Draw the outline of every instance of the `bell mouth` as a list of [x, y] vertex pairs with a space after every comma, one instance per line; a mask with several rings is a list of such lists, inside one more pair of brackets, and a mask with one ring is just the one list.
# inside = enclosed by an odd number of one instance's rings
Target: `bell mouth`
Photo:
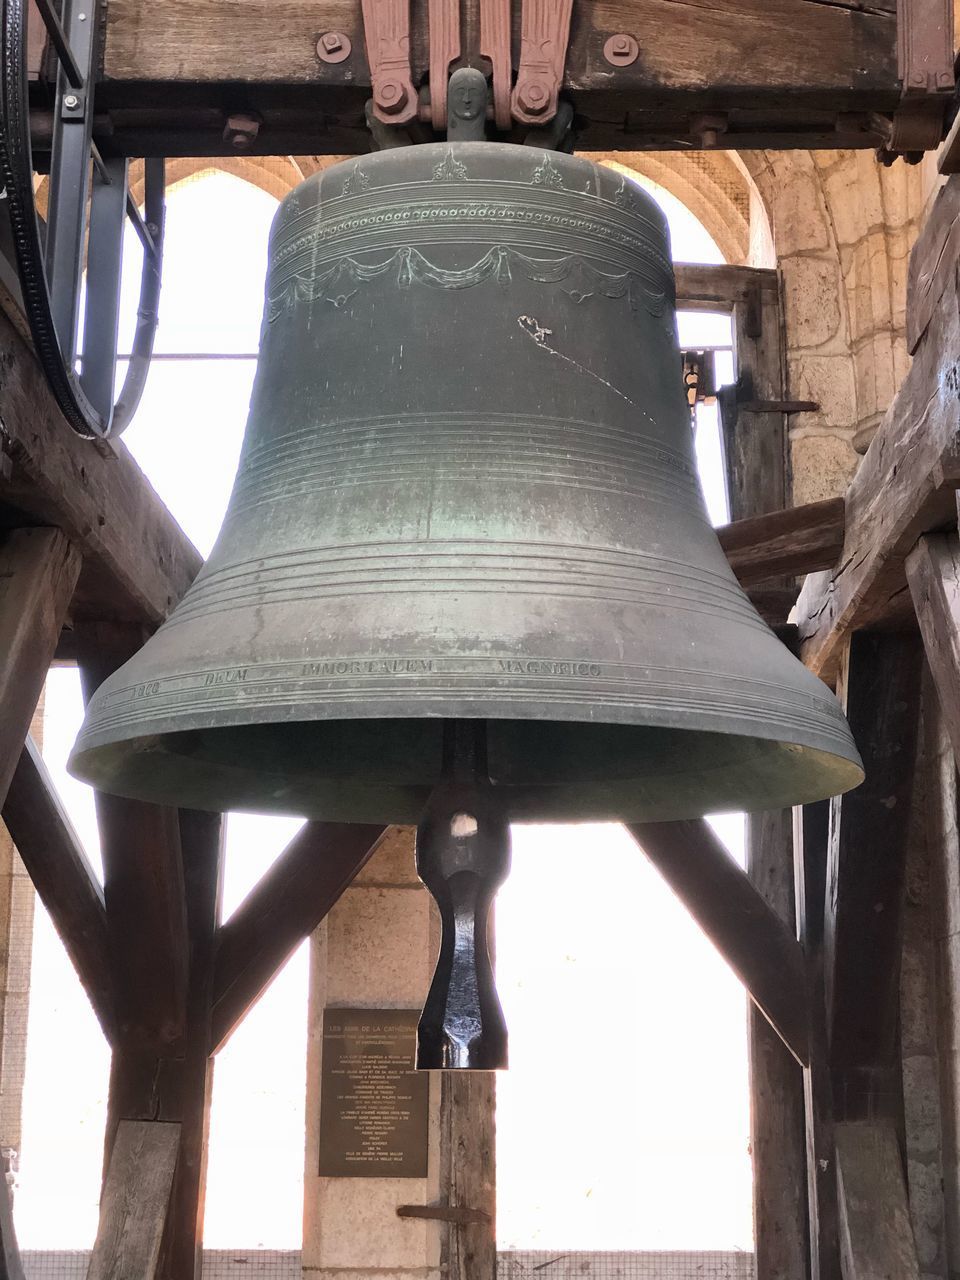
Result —
[[[442, 771], [443, 721], [440, 717], [262, 723], [162, 733], [76, 749], [70, 761], [70, 772], [99, 788], [134, 799], [209, 810], [288, 814], [339, 822], [416, 823]], [[807, 803], [849, 790], [864, 779], [859, 760], [809, 746], [742, 734], [656, 726], [492, 719], [487, 721], [488, 771], [511, 821], [660, 821], [728, 811], [776, 809]]]

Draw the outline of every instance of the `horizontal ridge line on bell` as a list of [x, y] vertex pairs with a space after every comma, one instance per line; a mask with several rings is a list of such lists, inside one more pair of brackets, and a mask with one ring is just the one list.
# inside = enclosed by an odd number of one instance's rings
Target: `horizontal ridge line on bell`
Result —
[[[594, 603], [615, 603], [650, 608], [669, 603], [671, 610], [694, 614], [707, 619], [722, 614], [752, 630], [765, 633], [768, 629], [762, 621], [755, 618], [751, 607], [739, 608], [730, 601], [710, 601], [711, 610], [695, 607], [692, 602], [679, 600], [676, 596], [664, 597], [663, 593], [649, 595], [593, 591], [585, 586], [581, 592], [553, 590], [536, 592], [537, 596], [557, 600], [584, 600]], [[406, 594], [413, 590], [413, 582], [398, 582], [386, 588], [373, 583], [366, 590], [353, 581], [327, 589], [311, 586], [299, 592], [278, 589], [267, 598], [252, 596], [248, 599], [204, 600], [200, 609], [177, 617], [176, 625], [184, 624], [198, 616], [228, 613], [243, 608], [254, 608], [321, 599], [327, 600], [339, 598], [345, 595], [368, 596]], [[424, 591], [434, 590], [447, 594], [475, 595], [534, 594], [535, 581], [524, 587], [514, 587], [497, 582], [481, 588], [464, 587], [453, 582], [448, 586], [437, 580], [421, 579]]]
[[[386, 464], [391, 462], [422, 459], [424, 444], [431, 446], [428, 460], [438, 456], [455, 459], [473, 454], [486, 458], [492, 451], [498, 462], [505, 464], [512, 461], [502, 453], [504, 441], [523, 448], [522, 464], [530, 466], [540, 462], [589, 463], [598, 467], [629, 467], [634, 470], [664, 471], [684, 482], [695, 482], [696, 477], [692, 470], [667, 460], [649, 456], [638, 457], [635, 442], [608, 444], [601, 439], [595, 447], [578, 433], [566, 447], [561, 443], [549, 443], [548, 427], [542, 429], [542, 439], [532, 438], [532, 429], [518, 429], [513, 437], [506, 431], [487, 434], [482, 427], [473, 433], [467, 425], [446, 429], [429, 425], [422, 436], [409, 440], [409, 434], [398, 428], [396, 442], [375, 429], [357, 434], [357, 438], [338, 438], [324, 427], [322, 439], [311, 439], [305, 433], [301, 447], [288, 446], [274, 453], [262, 452], [254, 459], [245, 460], [239, 480], [259, 479], [286, 468], [312, 462], [333, 462], [340, 466]], [[370, 445], [376, 445], [376, 451], [371, 455]]]
[[[689, 458], [660, 439], [630, 426], [619, 427], [611, 423], [541, 414], [535, 415], [518, 412], [465, 412], [459, 415], [450, 411], [434, 412], [424, 410], [360, 418], [336, 418], [323, 421], [322, 428], [325, 439], [335, 433], [369, 435], [379, 441], [385, 432], [393, 430], [408, 436], [421, 426], [431, 443], [435, 433], [446, 432], [457, 438], [464, 434], [472, 438], [484, 430], [513, 440], [517, 432], [542, 432], [551, 439], [558, 429], [566, 436], [582, 435], [586, 445], [609, 439], [608, 448], [616, 448], [618, 444], [631, 449], [641, 446], [665, 465], [691, 478], [696, 478], [696, 470]], [[293, 450], [298, 456], [317, 445], [310, 428], [302, 425], [289, 431], [274, 434], [242, 456], [240, 467], [241, 472], [256, 465], [260, 457], [287, 456]]]
[[[343, 680], [362, 674], [379, 676], [398, 663], [408, 664], [401, 670], [391, 670], [389, 687], [406, 697], [398, 678], [417, 677], [416, 688], [421, 689], [423, 676], [442, 679], [495, 677], [506, 682], [496, 686], [497, 693], [512, 696], [524, 687], [515, 677], [599, 679], [608, 695], [619, 697], [621, 688], [643, 688], [658, 695], [681, 690], [680, 698], [696, 700], [696, 696], [713, 697], [719, 687], [731, 686], [728, 696], [737, 698], [737, 705], [758, 704], [784, 692], [780, 683], [726, 672], [705, 672], [680, 668], [649, 667], [613, 661], [608, 658], [522, 658], [504, 655], [434, 655], [420, 658], [404, 655], [352, 657], [307, 657], [280, 663], [247, 663], [225, 669], [198, 668], [167, 677], [159, 676], [149, 687], [133, 684], [109, 690], [101, 706], [118, 715], [125, 708], [169, 696], [178, 691], [246, 691], [304, 680]], [[837, 721], [843, 716], [836, 699], [824, 701], [802, 691], [790, 690], [787, 700], [812, 714], [825, 712]], [[598, 688], [591, 683], [588, 694]]]
[[[400, 468], [351, 476], [338, 475], [333, 470], [327, 478], [320, 475], [273, 491], [265, 489], [245, 497], [240, 491], [230, 513], [232, 518], [285, 498], [303, 497], [366, 485], [408, 483], [421, 480], [427, 483], [446, 476], [460, 480], [461, 486], [471, 478], [452, 465], [448, 470], [439, 468], [429, 473], [416, 472], [412, 475]], [[625, 482], [619, 484], [612, 478], [599, 477], [594, 478], [542, 471], [524, 472], [515, 468], [500, 469], [473, 467], [474, 482], [495, 480], [544, 481], [560, 487], [588, 492], [633, 496], [645, 502], [656, 502], [676, 508], [676, 493], [664, 482], [658, 492]], [[697, 503], [691, 503], [689, 514], [709, 526], [706, 514]]]
[[[580, 712], [584, 707], [615, 709], [621, 706], [643, 713], [662, 713], [625, 721], [596, 718], [595, 722], [677, 726], [669, 712], [738, 721], [748, 733], [759, 725], [775, 731], [756, 736], [776, 738], [776, 730], [804, 731], [840, 743], [846, 739], [842, 729], [827, 714], [806, 713], [793, 703], [777, 711], [767, 702], [752, 708], [735, 701], [714, 697], [703, 699], [660, 697], [646, 701], [634, 690], [598, 694], [565, 689], [556, 693], [548, 704], [555, 715], [542, 717], [546, 721], [564, 719], [558, 712], [564, 707]], [[195, 709], [206, 711], [222, 706], [228, 697], [228, 690], [204, 690], [208, 696], [195, 701], [184, 699], [168, 712], [138, 702], [123, 715], [101, 715], [76, 745], [80, 750], [101, 733], [119, 730], [131, 723], [170, 722], [170, 718]], [[412, 690], [402, 692], [385, 685], [371, 684], [362, 691], [368, 696], [375, 694], [385, 707], [393, 701], [407, 709], [396, 713], [396, 718], [445, 718], [443, 711], [432, 717], [424, 713], [429, 699], [445, 703], [458, 692], [458, 688], [420, 684], [415, 688], [416, 703], [410, 701]], [[518, 685], [512, 689], [487, 690], [477, 700], [483, 718], [509, 718], [511, 703], [523, 704], [533, 698], [543, 699], [544, 691], [542, 685]], [[289, 691], [278, 689], [273, 700], [265, 696], [239, 704], [234, 700], [229, 705], [237, 712], [236, 723], [241, 725], [252, 710], [284, 705]], [[351, 708], [349, 719], [376, 718], [357, 714], [357, 690], [322, 690], [324, 706], [335, 706], [341, 702]], [[303, 715], [303, 722], [337, 721], [338, 716]], [[171, 732], [153, 725], [150, 733]]]
[[[678, 590], [712, 591], [747, 603], [734, 577], [722, 568], [717, 571], [642, 551], [619, 551], [597, 556], [576, 555], [572, 550], [558, 547], [553, 554], [533, 551], [506, 551], [517, 543], [497, 542], [488, 549], [467, 551], [463, 544], [420, 544], [385, 543], [361, 544], [368, 552], [357, 556], [357, 545], [311, 547], [233, 563], [200, 575], [184, 599], [185, 605], [222, 586], [228, 589], [265, 574], [294, 573], [301, 579], [314, 577], [319, 566], [329, 566], [331, 561], [343, 567], [322, 568], [322, 572], [340, 577], [347, 572], [362, 581], [357, 564], [370, 566], [367, 571], [382, 583], [385, 569], [392, 561], [395, 569], [407, 577], [429, 575], [429, 571], [454, 560], [457, 578], [445, 579], [456, 582], [463, 573], [482, 572], [487, 580], [497, 584], [522, 572], [533, 576], [536, 583], [544, 580], [538, 575], [547, 573], [557, 585], [564, 585], [582, 574], [584, 584], [622, 579], [635, 584], [637, 576], [649, 578], [656, 587], [665, 582]], [[463, 565], [464, 556], [484, 562], [477, 566]], [[624, 562], [622, 571], [609, 561], [616, 556]]]

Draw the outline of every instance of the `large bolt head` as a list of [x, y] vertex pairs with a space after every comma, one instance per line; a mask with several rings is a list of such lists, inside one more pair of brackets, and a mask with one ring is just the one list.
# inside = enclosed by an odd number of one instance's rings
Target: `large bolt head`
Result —
[[408, 97], [406, 88], [400, 81], [386, 81], [377, 88], [374, 95], [375, 103], [384, 113], [392, 115], [397, 114], [403, 110], [407, 103]]
[[538, 80], [532, 80], [521, 85], [518, 95], [518, 101], [521, 108], [529, 114], [536, 115], [544, 113], [548, 108], [550, 97], [548, 87]]

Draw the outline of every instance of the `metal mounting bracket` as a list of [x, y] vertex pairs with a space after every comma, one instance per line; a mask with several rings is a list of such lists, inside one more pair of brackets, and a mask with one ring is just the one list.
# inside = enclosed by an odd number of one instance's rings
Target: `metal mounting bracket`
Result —
[[373, 92], [373, 111], [377, 119], [386, 124], [399, 125], [415, 119], [418, 113], [418, 97], [412, 81], [410, 61], [410, 0], [361, 0], [364, 36]]
[[520, 122], [533, 125], [543, 124], [556, 115], [567, 53], [573, 0], [523, 0], [521, 26], [521, 58], [517, 81], [512, 97], [512, 115]]

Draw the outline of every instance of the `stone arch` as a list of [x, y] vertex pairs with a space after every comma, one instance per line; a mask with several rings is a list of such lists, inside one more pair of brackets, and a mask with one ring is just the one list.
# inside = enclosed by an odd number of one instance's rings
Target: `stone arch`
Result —
[[906, 372], [905, 305], [907, 262], [931, 189], [929, 166], [881, 165], [870, 151], [799, 152], [745, 152], [740, 155], [768, 209], [777, 261], [783, 279], [788, 378], [790, 398], [817, 401], [820, 410], [791, 417], [791, 448], [796, 502], [842, 492]]
[[702, 151], [694, 152], [618, 152], [584, 153], [597, 163], [610, 163], [633, 171], [660, 185], [683, 203], [708, 231], [729, 263], [739, 265], [751, 261], [752, 218], [765, 216], [753, 196], [751, 179], [731, 160], [731, 153]]

